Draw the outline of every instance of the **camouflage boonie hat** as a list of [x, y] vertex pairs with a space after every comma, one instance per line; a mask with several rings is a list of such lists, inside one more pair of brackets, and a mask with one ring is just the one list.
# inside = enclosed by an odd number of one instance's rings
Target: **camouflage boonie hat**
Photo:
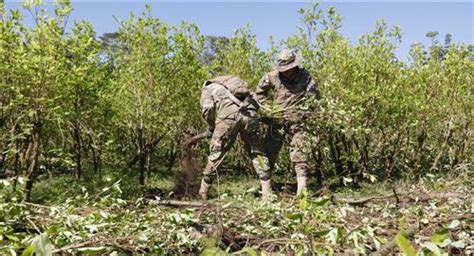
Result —
[[296, 67], [300, 64], [301, 60], [301, 56], [293, 51], [292, 51], [288, 49], [283, 49], [280, 53], [277, 60], [276, 70], [280, 72], [283, 72], [291, 69]]
[[248, 88], [248, 84], [237, 76], [230, 75], [228, 76], [220, 76], [210, 80], [211, 82], [220, 84], [226, 87], [234, 96], [239, 97], [244, 97], [249, 96], [250, 92]]

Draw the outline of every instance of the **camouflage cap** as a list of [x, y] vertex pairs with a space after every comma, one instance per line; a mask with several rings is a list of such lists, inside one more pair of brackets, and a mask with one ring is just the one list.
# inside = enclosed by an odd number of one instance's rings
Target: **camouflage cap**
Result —
[[235, 96], [238, 97], [244, 97], [249, 96], [250, 92], [248, 88], [248, 84], [237, 76], [231, 75], [227, 75], [229, 76], [220, 76], [215, 78], [209, 81], [223, 85]]
[[283, 72], [291, 69], [296, 67], [300, 64], [301, 60], [301, 56], [293, 51], [289, 49], [283, 49], [280, 53], [277, 60], [276, 70], [280, 72]]

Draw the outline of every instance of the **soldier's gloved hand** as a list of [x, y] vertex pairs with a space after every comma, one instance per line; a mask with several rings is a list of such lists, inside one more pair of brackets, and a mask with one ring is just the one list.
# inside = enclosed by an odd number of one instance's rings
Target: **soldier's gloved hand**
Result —
[[208, 127], [207, 132], [206, 130], [207, 134], [207, 138], [211, 138], [214, 131], [214, 127]]

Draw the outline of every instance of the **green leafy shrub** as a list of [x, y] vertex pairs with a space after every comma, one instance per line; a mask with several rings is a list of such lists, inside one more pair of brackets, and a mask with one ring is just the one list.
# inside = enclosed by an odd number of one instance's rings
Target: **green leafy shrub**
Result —
[[[199, 95], [203, 81], [215, 75], [231, 73], [242, 76], [253, 88], [263, 74], [271, 69], [275, 52], [284, 47], [298, 48], [305, 59], [303, 65], [315, 77], [322, 93], [322, 100], [308, 103], [319, 107], [303, 125], [311, 136], [307, 152], [314, 161], [314, 170], [327, 180], [342, 178], [347, 182], [363, 179], [407, 178], [420, 177], [428, 173], [463, 174], [472, 169], [473, 152], [472, 119], [473, 100], [472, 91], [474, 60], [472, 45], [456, 44], [448, 36], [445, 45], [438, 42], [436, 33], [429, 33], [432, 45], [417, 44], [412, 47], [409, 61], [398, 60], [396, 53], [402, 39], [400, 27], [391, 28], [383, 21], [378, 21], [373, 31], [361, 36], [355, 44], [341, 34], [342, 18], [333, 7], [323, 10], [316, 3], [300, 11], [302, 25], [293, 36], [264, 50], [258, 48], [256, 40], [249, 27], [239, 28], [231, 38], [204, 37], [195, 25], [187, 23], [173, 26], [152, 16], [149, 7], [140, 15], [132, 14], [120, 23], [118, 31], [98, 39], [91, 24], [84, 21], [74, 23], [71, 30], [64, 29], [72, 8], [68, 0], [56, 2], [54, 15], [37, 1], [26, 1], [25, 7], [35, 21], [34, 26], [26, 26], [20, 11], [2, 9], [0, 60], [1, 89], [0, 114], [0, 168], [2, 176], [26, 176], [25, 197], [30, 198], [33, 182], [39, 177], [55, 177], [59, 174], [74, 174], [75, 179], [90, 181], [108, 174], [101, 167], [117, 172], [114, 177], [138, 177], [140, 184], [145, 185], [148, 177], [155, 173], [172, 176], [178, 168], [179, 145], [183, 132], [197, 133], [205, 127], [199, 115]], [[239, 144], [225, 161], [222, 170], [245, 170], [254, 175], [242, 148]], [[282, 154], [275, 175], [288, 181], [290, 165], [286, 154]], [[197, 158], [203, 161], [207, 153], [206, 142], [196, 147]]]

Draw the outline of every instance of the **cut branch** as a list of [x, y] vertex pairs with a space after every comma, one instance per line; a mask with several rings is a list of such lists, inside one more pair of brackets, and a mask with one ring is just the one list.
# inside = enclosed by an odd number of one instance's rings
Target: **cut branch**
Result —
[[156, 204], [163, 206], [167, 206], [184, 207], [198, 207], [196, 208], [205, 207], [220, 207], [219, 205], [207, 203], [208, 202], [197, 202], [189, 201], [171, 200], [159, 200], [161, 201], [156, 201]]
[[380, 196], [375, 196], [358, 198], [352, 197], [340, 197], [332, 196], [330, 200], [334, 203], [345, 203], [349, 204], [360, 205], [373, 201], [389, 200], [394, 196], [397, 203], [403, 202], [424, 201], [435, 199], [445, 200], [449, 199], [458, 198], [464, 198], [468, 196], [466, 195], [457, 193], [449, 192], [444, 193], [442, 192], [424, 193], [416, 195], [417, 194], [399, 194], [394, 191], [394, 195]]

